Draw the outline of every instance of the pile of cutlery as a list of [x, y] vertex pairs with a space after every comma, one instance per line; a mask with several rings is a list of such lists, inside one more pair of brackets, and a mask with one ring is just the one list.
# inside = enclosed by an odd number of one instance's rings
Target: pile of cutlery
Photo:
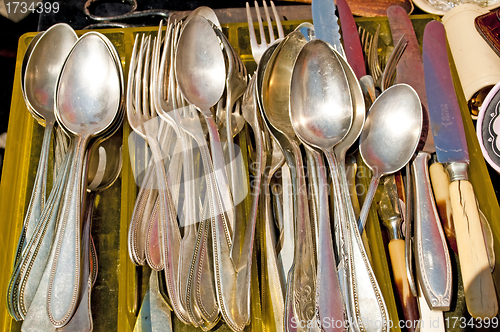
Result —
[[[37, 36], [25, 56], [26, 62], [23, 83], [23, 95], [29, 110], [45, 128], [45, 134], [35, 184], [23, 227], [9, 286], [7, 303], [10, 315], [17, 320], [23, 320], [22, 331], [53, 331], [57, 329], [68, 329], [82, 331], [91, 331], [93, 327], [90, 309], [90, 293], [97, 276], [97, 259], [90, 232], [94, 193], [109, 187], [119, 176], [121, 169], [121, 133], [117, 131], [122, 125], [124, 110], [122, 103], [124, 92], [122, 68], [116, 50], [110, 41], [101, 33], [89, 32], [78, 38], [72, 28], [65, 24], [57, 24]], [[57, 125], [56, 166], [52, 167], [48, 164], [49, 149], [54, 126]], [[46, 180], [49, 172], [54, 175], [50, 195], [46, 199]]]

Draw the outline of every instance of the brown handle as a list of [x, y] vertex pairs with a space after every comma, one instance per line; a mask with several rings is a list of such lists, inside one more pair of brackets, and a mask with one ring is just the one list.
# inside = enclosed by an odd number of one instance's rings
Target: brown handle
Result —
[[458, 249], [466, 302], [468, 310], [472, 317], [477, 318], [491, 318], [497, 315], [498, 307], [497, 299], [489, 264], [474, 193], [472, 186], [467, 180], [458, 180], [452, 182], [449, 187], [452, 210]]
[[446, 173], [442, 164], [435, 162], [429, 166], [429, 172], [435, 200], [442, 225], [450, 246], [456, 254], [458, 252], [455, 233], [453, 222], [449, 190], [449, 186], [450, 184], [448, 174]]
[[[391, 240], [388, 245], [392, 268], [393, 275], [402, 307], [405, 320], [413, 322], [418, 321], [419, 317], [419, 312], [416, 298], [412, 295], [406, 273], [405, 258], [405, 241], [401, 239], [396, 240]], [[410, 327], [407, 331], [415, 331], [414, 327]]]

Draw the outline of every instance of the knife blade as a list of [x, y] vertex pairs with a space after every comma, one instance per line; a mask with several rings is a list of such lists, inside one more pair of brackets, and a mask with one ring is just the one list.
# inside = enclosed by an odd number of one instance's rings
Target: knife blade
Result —
[[467, 308], [472, 317], [476, 318], [495, 317], [498, 311], [498, 304], [481, 227], [480, 219], [472, 186], [468, 180], [468, 168], [469, 158], [463, 123], [449, 65], [446, 36], [443, 24], [437, 21], [429, 22], [424, 30], [423, 57], [426, 89], [428, 96], [430, 121], [436, 147], [436, 152], [439, 162], [443, 164], [450, 178], [450, 185], [449, 189], [456, 236]]
[[[445, 238], [432, 192], [428, 168], [428, 162], [435, 149], [431, 134], [426, 129], [423, 137], [425, 144], [412, 163], [412, 167], [414, 198], [414, 226], [415, 248], [417, 275], [424, 295], [431, 309], [448, 311], [450, 307], [452, 291], [452, 277], [451, 262]], [[397, 5], [388, 7], [387, 12], [393, 40], [395, 44], [404, 34], [408, 40], [407, 47], [397, 66], [396, 82], [410, 84], [417, 92], [422, 102], [424, 113], [424, 124], [428, 122], [428, 109], [422, 57], [417, 39], [410, 19], [404, 9]]]
[[343, 47], [341, 43], [341, 36], [339, 30], [338, 19], [335, 13], [336, 8], [334, 0], [312, 0], [311, 7], [316, 38], [324, 41], [330, 44], [345, 58], [345, 55]]
[[366, 68], [360, 38], [354, 18], [350, 8], [346, 0], [337, 0], [336, 2], [338, 10], [340, 22], [343, 29], [341, 29], [345, 55], [358, 80], [362, 77], [366, 75]]

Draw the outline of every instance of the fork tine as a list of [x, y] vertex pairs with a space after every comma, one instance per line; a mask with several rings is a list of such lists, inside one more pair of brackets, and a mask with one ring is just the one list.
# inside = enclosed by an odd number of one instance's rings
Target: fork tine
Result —
[[261, 41], [261, 45], [262, 44], [267, 42], [263, 25], [263, 23], [260, 12], [260, 9], [257, 1], [255, 0], [254, 2], [257, 19], [259, 25], [259, 29]]
[[137, 61], [136, 61], [139, 44], [139, 33], [135, 37], [134, 45], [132, 53], [130, 60], [128, 77], [127, 90], [127, 112], [135, 113], [134, 108], [134, 100], [133, 95], [135, 79], [134, 75]]
[[268, 7], [265, 0], [263, 2], [263, 6], [267, 22], [268, 27], [268, 31], [270, 43], [274, 43], [275, 41], [274, 33], [273, 28], [272, 22], [269, 14]]
[[144, 54], [145, 39], [145, 35], [143, 34], [142, 33], [141, 42], [138, 52], [139, 50], [138, 56], [135, 75], [135, 95], [134, 93], [135, 101], [135, 110], [134, 114], [141, 113], [142, 115], [141, 104], [141, 84], [142, 70]]
[[252, 49], [256, 49], [258, 47], [256, 37], [254, 26], [251, 13], [250, 6], [248, 2], [246, 2], [246, 13], [247, 17], [249, 34], [250, 38], [251, 46]]
[[270, 1], [271, 6], [275, 20], [278, 33], [278, 38], [284, 38], [284, 33], [281, 21], [276, 8], [273, 1]]
[[[142, 114], [146, 114], [152, 116], [154, 111], [150, 109], [149, 98], [149, 85], [150, 69], [151, 57], [150, 59], [151, 53], [151, 36], [148, 36], [146, 44], [145, 54], [143, 66], [144, 66], [142, 77], [142, 96], [143, 100], [142, 101], [143, 105]], [[155, 41], [153, 38], [153, 45]]]

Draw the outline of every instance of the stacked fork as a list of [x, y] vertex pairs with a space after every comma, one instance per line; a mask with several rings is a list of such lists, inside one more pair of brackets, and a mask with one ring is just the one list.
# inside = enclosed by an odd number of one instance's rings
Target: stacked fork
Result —
[[[204, 12], [195, 11], [183, 22], [168, 22], [164, 36], [160, 25], [157, 36], [137, 36], [130, 64], [127, 100], [127, 116], [134, 133], [128, 141], [133, 146], [139, 146], [143, 138], [151, 149], [152, 159], [147, 167], [141, 165], [146, 174], [142, 180], [129, 230], [129, 255], [136, 265], [147, 264], [159, 273], [164, 274], [168, 298], [164, 298], [181, 321], [208, 330], [216, 324], [221, 316], [234, 331], [241, 331], [250, 321], [250, 288], [253, 239], [256, 219], [256, 209], [248, 216], [244, 208], [248, 187], [241, 156], [232, 140], [243, 128], [244, 120], [241, 115], [241, 98], [247, 87], [247, 75], [245, 67], [205, 6]], [[224, 91], [210, 110], [199, 108], [187, 89], [177, 66], [197, 51], [198, 44], [190, 40], [199, 33], [199, 24], [210, 26], [209, 38], [219, 45], [225, 68]], [[137, 161], [145, 153], [139, 149], [131, 157]], [[205, 125], [210, 133], [210, 150], [207, 144]], [[142, 173], [140, 164], [135, 171], [136, 178]], [[219, 142], [221, 137], [228, 141], [222, 147]], [[163, 311], [165, 306], [155, 308]]]

